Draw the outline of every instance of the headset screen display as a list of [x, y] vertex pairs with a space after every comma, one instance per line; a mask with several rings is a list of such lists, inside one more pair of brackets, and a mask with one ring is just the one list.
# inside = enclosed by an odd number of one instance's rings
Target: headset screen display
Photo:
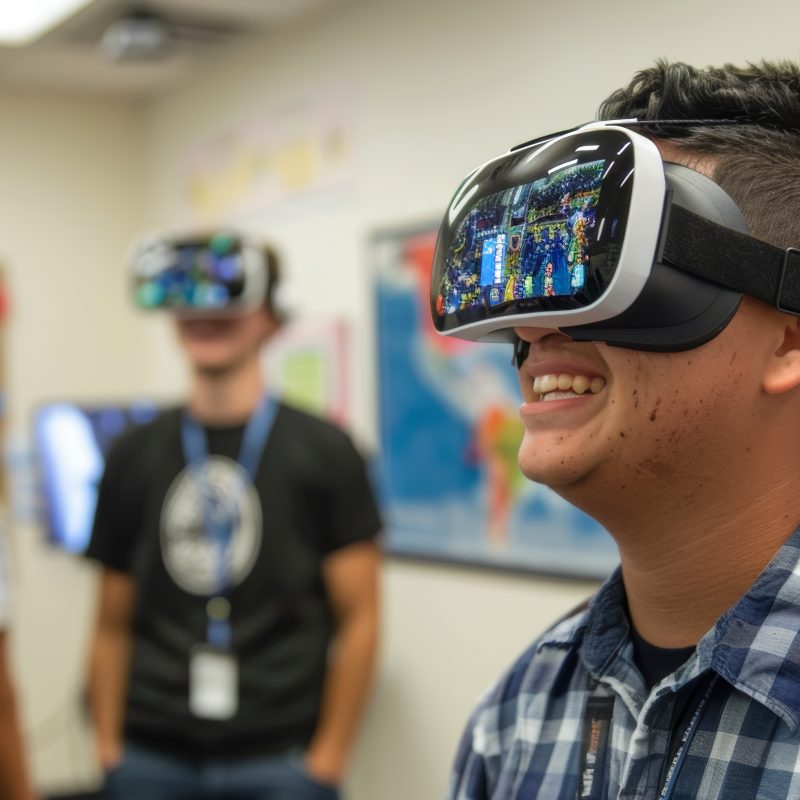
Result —
[[454, 313], [486, 302], [493, 307], [514, 300], [574, 295], [585, 286], [589, 239], [597, 228], [596, 210], [605, 162], [601, 160], [566, 168], [545, 178], [494, 194], [477, 203], [463, 222], [447, 255], [441, 290], [446, 313]]
[[603, 294], [615, 272], [628, 212], [634, 165], [627, 134], [616, 131], [601, 130], [553, 142], [539, 149], [535, 146], [517, 149], [476, 169], [455, 195], [440, 232], [434, 263], [431, 301], [434, 323], [443, 331], [490, 318], [534, 311], [568, 310], [588, 306]]
[[214, 309], [223, 308], [243, 295], [245, 285], [245, 272], [240, 244], [234, 237], [220, 236], [200, 243], [188, 242], [173, 246], [157, 246], [142, 255], [137, 264], [137, 281], [136, 294], [139, 305], [146, 307], [163, 307], [197, 309]]

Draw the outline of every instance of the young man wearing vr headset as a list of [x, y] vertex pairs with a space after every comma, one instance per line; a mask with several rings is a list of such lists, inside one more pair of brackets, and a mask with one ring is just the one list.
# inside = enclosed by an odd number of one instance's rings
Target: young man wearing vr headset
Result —
[[274, 302], [278, 276], [276, 255], [240, 236], [150, 240], [134, 254], [138, 304], [174, 312], [178, 337], [192, 375], [186, 407], [166, 411], [153, 422], [124, 435], [113, 445], [101, 485], [89, 555], [102, 565], [99, 610], [91, 651], [91, 697], [100, 763], [107, 772], [107, 794], [115, 800], [214, 798], [218, 800], [322, 800], [336, 798], [370, 682], [377, 638], [377, 533], [381, 524], [363, 461], [343, 431], [278, 401], [263, 384], [259, 351], [279, 327], [281, 315]]
[[[521, 146], [475, 170], [459, 188], [442, 225], [435, 261], [431, 300], [434, 320], [441, 332], [473, 339], [513, 339], [523, 398], [520, 467], [527, 477], [546, 484], [605, 525], [620, 546], [621, 566], [589, 603], [544, 634], [501, 679], [475, 710], [461, 744], [449, 795], [454, 800], [564, 800], [612, 798], [790, 798], [800, 796], [800, 502], [797, 469], [800, 447], [800, 318], [800, 167], [800, 66], [790, 63], [703, 69], [660, 62], [604, 101], [599, 117], [618, 123], [597, 124]], [[544, 230], [571, 235], [570, 288], [553, 297], [527, 282], [506, 253], [529, 238], [536, 248]], [[480, 298], [460, 300], [459, 286], [479, 276]], [[482, 258], [486, 238], [494, 239], [494, 259]]]

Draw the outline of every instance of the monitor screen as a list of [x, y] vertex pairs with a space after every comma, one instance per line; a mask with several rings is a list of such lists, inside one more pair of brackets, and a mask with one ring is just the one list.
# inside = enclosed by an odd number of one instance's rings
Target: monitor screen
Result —
[[57, 402], [40, 407], [35, 415], [34, 428], [35, 447], [40, 475], [40, 490], [45, 520], [50, 540], [70, 552], [83, 553], [87, 547], [91, 533], [99, 483], [103, 473], [106, 454], [114, 439], [130, 426], [145, 424], [154, 418], [158, 410], [152, 403], [92, 406], [63, 402]]

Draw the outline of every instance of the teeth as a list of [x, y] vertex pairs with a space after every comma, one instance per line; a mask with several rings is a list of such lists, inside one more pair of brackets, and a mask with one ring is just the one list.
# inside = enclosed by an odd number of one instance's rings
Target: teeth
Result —
[[570, 391], [556, 391], [548, 393], [542, 396], [542, 402], [546, 402], [555, 400], [570, 399], [574, 398], [576, 396], [574, 392]]
[[536, 378], [534, 382], [534, 391], [539, 394], [545, 394], [554, 391], [558, 389], [558, 376], [554, 375], [545, 375]]
[[605, 387], [606, 383], [605, 379], [600, 377], [596, 377], [592, 379], [590, 385], [590, 389], [591, 393], [596, 394], [600, 392]]
[[543, 399], [564, 399], [589, 392], [593, 394], [599, 393], [606, 386], [606, 381], [601, 377], [590, 378], [584, 375], [572, 375], [564, 373], [560, 374], [550, 374], [535, 377], [533, 381], [533, 391]]
[[559, 391], [566, 391], [571, 389], [573, 381], [571, 376], [567, 374], [560, 374], [557, 379], [557, 383]]
[[590, 389], [591, 385], [591, 381], [588, 377], [581, 375], [577, 375], [572, 378], [572, 389], [576, 394], [581, 395]]

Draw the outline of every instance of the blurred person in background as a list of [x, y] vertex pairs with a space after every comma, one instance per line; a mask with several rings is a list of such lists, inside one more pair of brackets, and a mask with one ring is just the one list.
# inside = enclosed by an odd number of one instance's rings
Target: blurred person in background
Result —
[[0, 797], [4, 800], [33, 800], [34, 796], [28, 772], [27, 763], [19, 721], [16, 698], [10, 669], [7, 628], [9, 619], [7, 552], [4, 536], [0, 533]]
[[148, 425], [120, 437], [110, 452], [100, 489], [89, 555], [101, 565], [97, 619], [90, 651], [90, 692], [99, 761], [106, 774], [106, 793], [116, 800], [187, 798], [310, 800], [338, 797], [371, 682], [378, 632], [379, 515], [362, 458], [341, 429], [280, 402], [265, 387], [259, 353], [281, 325], [282, 315], [275, 300], [280, 271], [275, 253], [231, 234], [180, 240], [152, 240], [137, 251], [137, 297], [141, 305], [173, 309], [179, 343], [192, 375], [185, 406], [166, 411]]
[[[5, 527], [6, 519], [5, 514], [0, 514], [0, 799], [5, 800], [30, 800], [34, 797], [18, 710], [15, 688], [10, 664], [9, 629], [11, 610], [9, 552]], [[8, 311], [7, 280], [4, 272], [0, 270], [0, 337], [3, 337]], [[0, 498], [3, 508], [8, 507], [8, 478], [4, 460], [0, 465]], [[4, 415], [0, 413], [0, 451], [4, 450], [4, 436], [5, 422]], [[5, 396], [0, 399], [4, 412]]]

